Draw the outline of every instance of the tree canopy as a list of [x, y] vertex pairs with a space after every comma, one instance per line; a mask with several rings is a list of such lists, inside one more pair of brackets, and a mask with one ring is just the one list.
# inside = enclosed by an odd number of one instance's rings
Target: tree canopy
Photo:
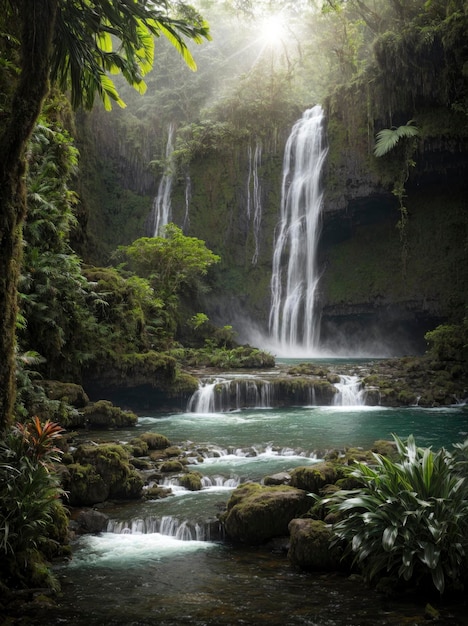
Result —
[[207, 24], [198, 13], [182, 2], [135, 0], [85, 0], [79, 3], [72, 0], [2, 0], [0, 49], [1, 53], [0, 80], [2, 127], [0, 134], [0, 317], [2, 324], [0, 335], [0, 428], [11, 421], [15, 394], [15, 331], [17, 312], [17, 288], [21, 250], [21, 229], [27, 210], [27, 204], [24, 174], [27, 167], [27, 146], [52, 81], [69, 92], [73, 106], [91, 107], [97, 93], [108, 108], [112, 100], [123, 104], [109, 73], [119, 73], [140, 91], [144, 89], [143, 77], [153, 65], [153, 37], [166, 36], [190, 66], [195, 67], [185, 39], [198, 43], [210, 37]]

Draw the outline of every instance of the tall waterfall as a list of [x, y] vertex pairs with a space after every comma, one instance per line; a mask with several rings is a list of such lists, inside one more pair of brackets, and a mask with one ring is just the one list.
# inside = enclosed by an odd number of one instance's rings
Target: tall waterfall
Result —
[[248, 220], [252, 219], [255, 248], [252, 260], [253, 265], [257, 264], [260, 248], [260, 231], [262, 216], [261, 186], [258, 172], [262, 159], [262, 144], [257, 140], [254, 152], [250, 145], [248, 149], [249, 171], [247, 182], [247, 205], [246, 210]]
[[271, 285], [271, 304], [269, 324], [271, 338], [280, 351], [289, 354], [299, 351], [313, 352], [317, 347], [319, 326], [315, 306], [315, 295], [319, 278], [316, 260], [316, 250], [320, 227], [320, 216], [322, 205], [321, 174], [327, 151], [323, 128], [324, 112], [318, 104], [305, 112], [302, 117], [293, 127], [285, 148], [283, 168], [281, 212], [274, 249]]
[[153, 236], [161, 236], [163, 227], [167, 225], [171, 220], [171, 194], [173, 178], [173, 171], [172, 154], [174, 147], [174, 139], [175, 129], [174, 124], [171, 123], [168, 128], [168, 136], [165, 153], [166, 161], [165, 171], [159, 184], [158, 191], [153, 203]]

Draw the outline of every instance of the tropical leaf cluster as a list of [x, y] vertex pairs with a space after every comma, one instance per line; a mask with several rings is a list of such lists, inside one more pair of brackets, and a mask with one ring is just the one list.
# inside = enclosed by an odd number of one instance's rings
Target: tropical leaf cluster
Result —
[[395, 148], [395, 147], [402, 139], [406, 139], [418, 136], [419, 132], [418, 128], [414, 126], [412, 120], [405, 125], [400, 126], [396, 128], [383, 129], [376, 134], [376, 141], [374, 149], [374, 153], [376, 157], [381, 157], [383, 156]]
[[418, 448], [412, 435], [405, 443], [394, 435], [399, 458], [395, 461], [376, 454], [374, 466], [358, 463], [351, 475], [363, 485], [361, 489], [341, 490], [323, 501], [342, 518], [333, 527], [334, 543], [344, 543], [347, 555], [353, 555], [354, 562], [370, 581], [386, 576], [424, 586], [429, 580], [441, 595], [447, 588], [460, 589], [468, 574], [468, 470], [467, 460], [468, 441], [455, 447], [451, 453], [444, 449], [434, 452], [429, 448]]
[[52, 470], [52, 465], [61, 455], [56, 443], [63, 430], [57, 424], [47, 421], [43, 425], [37, 417], [26, 424], [18, 424], [3, 435], [0, 440], [0, 580], [16, 584], [29, 581], [38, 576], [41, 571], [46, 573], [47, 580], [36, 581], [49, 584], [47, 570], [43, 568], [43, 553], [50, 537], [55, 532], [53, 528], [60, 497], [63, 493], [60, 487], [59, 476]]

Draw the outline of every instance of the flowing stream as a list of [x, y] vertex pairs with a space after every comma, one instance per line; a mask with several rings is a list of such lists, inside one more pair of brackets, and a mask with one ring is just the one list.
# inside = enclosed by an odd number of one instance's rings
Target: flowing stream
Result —
[[[339, 574], [309, 574], [295, 570], [289, 565], [285, 553], [270, 546], [257, 548], [233, 546], [224, 540], [218, 517], [234, 488], [247, 480], [260, 481], [267, 475], [318, 462], [329, 449], [350, 446], [369, 447], [376, 439], [390, 439], [393, 431], [403, 438], [413, 433], [419, 446], [441, 447], [468, 437], [468, 412], [462, 406], [430, 410], [421, 408], [389, 409], [360, 405], [357, 381], [342, 379], [341, 402], [339, 406], [304, 406], [285, 408], [263, 407], [218, 411], [213, 404], [209, 385], [204, 386], [206, 396], [192, 402], [185, 413], [141, 416], [137, 428], [113, 432], [89, 431], [80, 437], [97, 442], [113, 440], [128, 441], [141, 433], [151, 431], [163, 434], [186, 450], [188, 469], [202, 474], [201, 491], [189, 491], [182, 486], [177, 473], [166, 476], [161, 484], [172, 489], [172, 495], [163, 499], [106, 506], [103, 510], [109, 517], [108, 532], [80, 537], [73, 543], [73, 560], [56, 568], [63, 590], [57, 609], [48, 609], [42, 624], [109, 625], [167, 625], [186, 624], [211, 626], [243, 624], [333, 626], [359, 626], [423, 624], [425, 603], [434, 598], [391, 600]], [[437, 623], [464, 624], [463, 617], [453, 608], [450, 621]]]

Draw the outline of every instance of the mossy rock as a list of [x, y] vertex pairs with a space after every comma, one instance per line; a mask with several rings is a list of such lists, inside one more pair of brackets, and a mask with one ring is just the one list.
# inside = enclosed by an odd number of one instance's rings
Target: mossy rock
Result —
[[149, 448], [148, 444], [140, 438], [135, 438], [130, 441], [125, 447], [133, 457], [140, 457], [147, 456]]
[[140, 497], [143, 485], [143, 481], [140, 476], [129, 463], [129, 455], [127, 451], [122, 445], [113, 444], [102, 444], [97, 446], [89, 445], [83, 445], [79, 446], [75, 453], [75, 458], [78, 462], [92, 465], [96, 472], [102, 479], [109, 489], [108, 497], [112, 497], [120, 499], [134, 499]]
[[152, 500], [165, 498], [172, 494], [172, 489], [166, 487], [156, 486], [150, 487], [144, 491], [143, 495], [145, 499]]
[[168, 458], [178, 457], [182, 454], [182, 450], [179, 447], [175, 446], [169, 446], [171, 447], [167, 447], [164, 451], [164, 455]]
[[132, 411], [125, 411], [120, 408], [113, 405], [110, 401], [105, 400], [101, 400], [85, 407], [83, 412], [86, 420], [89, 425], [94, 428], [100, 428], [111, 429], [127, 427], [136, 425], [138, 420], [137, 416]]
[[72, 506], [91, 506], [98, 503], [103, 502], [108, 499], [110, 491], [109, 485], [103, 479], [93, 466], [89, 464], [74, 463], [67, 466], [67, 470], [63, 482], [65, 491], [68, 493], [68, 503]]
[[330, 542], [332, 535], [331, 527], [320, 520], [310, 519], [294, 519], [289, 523], [290, 541], [290, 545], [288, 553], [288, 557], [292, 564], [303, 569], [311, 571], [334, 571], [341, 569], [341, 551], [337, 548], [330, 548]]
[[131, 458], [130, 462], [133, 467], [138, 470], [143, 471], [149, 470], [153, 469], [153, 465], [149, 460], [142, 458], [135, 457], [137, 458]]
[[291, 473], [291, 486], [318, 494], [323, 487], [328, 484], [334, 483], [337, 478], [337, 473], [334, 465], [328, 462], [323, 462], [308, 466], [295, 468]]
[[140, 440], [147, 444], [149, 450], [162, 450], [167, 448], [171, 445], [169, 439], [165, 436], [159, 433], [147, 432], [139, 436]]
[[186, 489], [192, 491], [201, 491], [202, 487], [201, 475], [197, 472], [189, 472], [182, 475], [179, 479], [179, 484]]
[[312, 500], [304, 491], [288, 486], [262, 486], [256, 483], [247, 483], [236, 488], [227, 504], [227, 511], [221, 518], [227, 537], [234, 541], [254, 545], [258, 545], [276, 537], [288, 535], [288, 525], [291, 520], [305, 513], [312, 504]]
[[184, 466], [183, 465], [180, 461], [176, 460], [170, 460], [163, 463], [162, 463], [159, 469], [161, 472], [166, 473], [179, 472], [184, 470]]
[[41, 385], [44, 389], [47, 396], [50, 400], [59, 400], [76, 408], [83, 408], [89, 403], [89, 399], [82, 386], [72, 383], [50, 380], [41, 381]]

